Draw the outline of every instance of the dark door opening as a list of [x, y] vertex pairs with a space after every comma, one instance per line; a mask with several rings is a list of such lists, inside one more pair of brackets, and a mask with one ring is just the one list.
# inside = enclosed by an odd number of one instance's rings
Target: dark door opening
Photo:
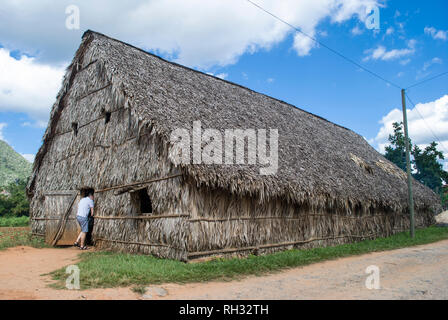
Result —
[[[86, 244], [89, 245], [93, 245], [93, 239], [92, 235], [94, 224], [94, 217], [93, 218], [90, 214], [89, 216], [89, 225], [88, 230], [89, 230], [86, 236]], [[86, 197], [90, 194], [92, 193], [94, 196], [94, 189], [92, 188], [84, 188], [80, 189], [80, 197], [82, 198]], [[97, 208], [96, 205], [96, 199], [94, 199], [94, 204], [95, 202], [94, 209], [94, 214], [95, 216]]]

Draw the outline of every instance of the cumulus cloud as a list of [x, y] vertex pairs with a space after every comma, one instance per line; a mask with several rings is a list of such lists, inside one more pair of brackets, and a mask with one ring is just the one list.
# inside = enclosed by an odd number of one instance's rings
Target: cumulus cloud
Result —
[[[24, 9], [22, 1], [4, 0], [2, 4], [2, 15], [0, 21], [0, 37], [7, 48], [18, 48], [38, 57], [44, 61], [66, 61], [71, 58], [78, 44], [83, 30], [92, 29], [126, 41], [143, 48], [170, 56], [176, 61], [189, 66], [206, 69], [214, 64], [222, 66], [235, 63], [242, 54], [270, 48], [283, 40], [292, 32], [290, 28], [245, 1], [237, 0], [191, 0], [187, 1], [175, 0], [131, 0], [123, 2], [101, 0], [93, 1], [81, 0], [74, 2], [80, 8], [80, 20], [81, 30], [73, 31], [65, 28], [65, 8], [69, 5], [74, 4], [72, 0], [53, 1], [49, 0], [29, 1]], [[355, 17], [362, 21], [366, 19], [368, 8], [380, 6], [377, 0], [286, 0], [282, 1], [256, 0], [258, 4], [313, 36], [319, 33], [315, 30], [321, 21], [328, 20], [333, 23], [340, 23]], [[313, 42], [300, 35], [295, 35], [293, 47], [300, 56], [308, 55], [315, 46]]]
[[377, 60], [388, 61], [398, 59], [411, 55], [415, 52], [416, 40], [412, 39], [407, 42], [408, 48], [387, 50], [384, 46], [379, 46], [375, 49], [369, 49], [364, 52], [367, 56], [362, 61]]
[[426, 34], [430, 35], [433, 39], [437, 40], [441, 40], [446, 41], [448, 38], [448, 31], [440, 30], [438, 30], [433, 27], [425, 27], [424, 30], [425, 34]]
[[7, 75], [0, 77], [0, 111], [6, 111], [23, 112], [28, 114], [35, 120], [37, 125], [45, 123], [52, 105], [54, 101], [61, 84], [65, 67], [54, 67], [49, 65], [38, 63], [32, 58], [23, 55], [18, 59], [11, 57], [10, 51], [4, 48], [0, 48], [0, 74]]
[[[29, 1], [3, 0], [0, 11], [0, 36], [2, 48], [0, 48], [0, 73], [8, 75], [0, 78], [0, 111], [27, 112], [35, 122], [33, 126], [44, 127], [62, 79], [64, 68], [72, 58], [80, 42], [82, 33], [87, 29], [98, 31], [169, 58], [177, 62], [206, 71], [215, 66], [224, 66], [235, 63], [241, 55], [271, 48], [293, 33], [290, 28], [247, 2], [239, 0], [131, 0], [123, 2], [100, 0], [95, 1], [49, 0]], [[256, 0], [258, 4], [316, 38], [325, 36], [325, 31], [316, 30], [321, 22], [340, 23], [353, 18], [365, 21], [369, 7], [379, 6], [378, 0], [286, 0], [282, 1]], [[295, 32], [292, 46], [299, 56], [309, 55], [316, 46], [312, 40]], [[66, 7], [74, 4], [80, 8], [80, 30], [70, 30], [66, 28]], [[11, 50], [19, 50], [23, 54], [17, 59], [10, 56]], [[226, 78], [227, 74], [218, 72], [217, 77]]]
[[[311, 38], [304, 35], [300, 33], [296, 33], [294, 36], [294, 40], [293, 47], [296, 51], [298, 55], [299, 56], [303, 57], [304, 56], [308, 56], [313, 48], [317, 47], [317, 44]], [[314, 37], [314, 34], [309, 35], [313, 37]]]
[[[87, 29], [95, 30], [164, 56], [179, 63], [206, 71], [215, 66], [223, 66], [235, 63], [241, 55], [269, 49], [293, 33], [290, 28], [247, 2], [239, 0], [131, 0], [123, 2], [100, 0], [95, 1], [49, 0], [27, 1], [25, 6], [23, 1], [3, 0], [0, 11], [0, 36], [2, 48], [0, 48], [0, 73], [8, 76], [0, 78], [0, 111], [15, 111], [28, 113], [35, 121], [32, 126], [45, 126], [51, 106], [57, 93], [66, 66], [71, 59], [81, 40], [82, 33]], [[324, 20], [333, 23], [340, 23], [353, 18], [365, 21], [369, 7], [379, 6], [376, 0], [286, 0], [282, 1], [256, 0], [258, 4], [314, 37], [325, 37], [325, 31], [318, 31], [317, 26]], [[308, 56], [316, 45], [312, 40], [296, 32], [293, 37], [293, 48], [299, 56]], [[80, 30], [70, 30], [66, 28], [66, 7], [74, 4], [79, 7], [80, 19]], [[23, 53], [16, 59], [10, 56], [12, 49]], [[227, 74], [218, 72], [217, 77], [226, 78]]]
[[[418, 103], [415, 108], [407, 110], [409, 129], [409, 134], [413, 143], [418, 145], [423, 148], [433, 141], [437, 140], [434, 135], [441, 141], [442, 145], [439, 144], [438, 149], [444, 152], [445, 159], [448, 159], [448, 94], [434, 101], [425, 103]], [[368, 141], [383, 154], [385, 151], [385, 147], [389, 145], [388, 138], [389, 134], [393, 134], [393, 122], [402, 122], [402, 113], [401, 109], [395, 108], [382, 118], [380, 122], [381, 127], [376, 137]], [[448, 168], [446, 160], [444, 164], [447, 170]]]

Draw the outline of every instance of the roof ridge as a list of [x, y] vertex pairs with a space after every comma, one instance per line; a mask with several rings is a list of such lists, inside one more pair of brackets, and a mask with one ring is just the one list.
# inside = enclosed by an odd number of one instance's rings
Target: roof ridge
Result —
[[178, 63], [167, 60], [157, 55], [147, 51], [128, 43], [111, 37], [99, 32], [87, 29], [82, 36], [82, 39], [90, 34], [98, 35], [106, 38], [120, 43], [135, 49], [165, 62], [185, 69], [191, 71], [198, 73], [205, 76], [211, 77], [218, 80], [241, 88], [247, 90], [252, 93], [258, 94], [281, 103], [287, 106], [303, 112], [317, 118], [327, 122], [333, 125], [346, 130], [350, 132], [360, 136], [359, 134], [348, 128], [333, 122], [323, 117], [298, 107], [292, 104], [282, 100], [254, 90], [237, 83], [224, 79], [215, 76], [186, 66]]

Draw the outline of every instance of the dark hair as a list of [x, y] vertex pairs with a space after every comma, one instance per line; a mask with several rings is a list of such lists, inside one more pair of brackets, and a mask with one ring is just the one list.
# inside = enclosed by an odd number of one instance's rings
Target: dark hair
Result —
[[89, 196], [89, 197], [94, 195], [94, 191], [91, 190], [87, 192], [87, 196]]

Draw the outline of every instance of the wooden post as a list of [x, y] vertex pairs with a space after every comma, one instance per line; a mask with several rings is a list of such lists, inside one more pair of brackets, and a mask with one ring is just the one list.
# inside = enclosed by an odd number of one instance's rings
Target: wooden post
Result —
[[408, 191], [408, 202], [410, 213], [410, 232], [411, 238], [415, 238], [415, 233], [414, 210], [414, 206], [412, 186], [411, 166], [410, 161], [410, 149], [408, 129], [407, 115], [406, 106], [405, 89], [402, 89], [401, 92], [402, 97], [403, 119], [405, 139], [406, 156], [406, 160]]

